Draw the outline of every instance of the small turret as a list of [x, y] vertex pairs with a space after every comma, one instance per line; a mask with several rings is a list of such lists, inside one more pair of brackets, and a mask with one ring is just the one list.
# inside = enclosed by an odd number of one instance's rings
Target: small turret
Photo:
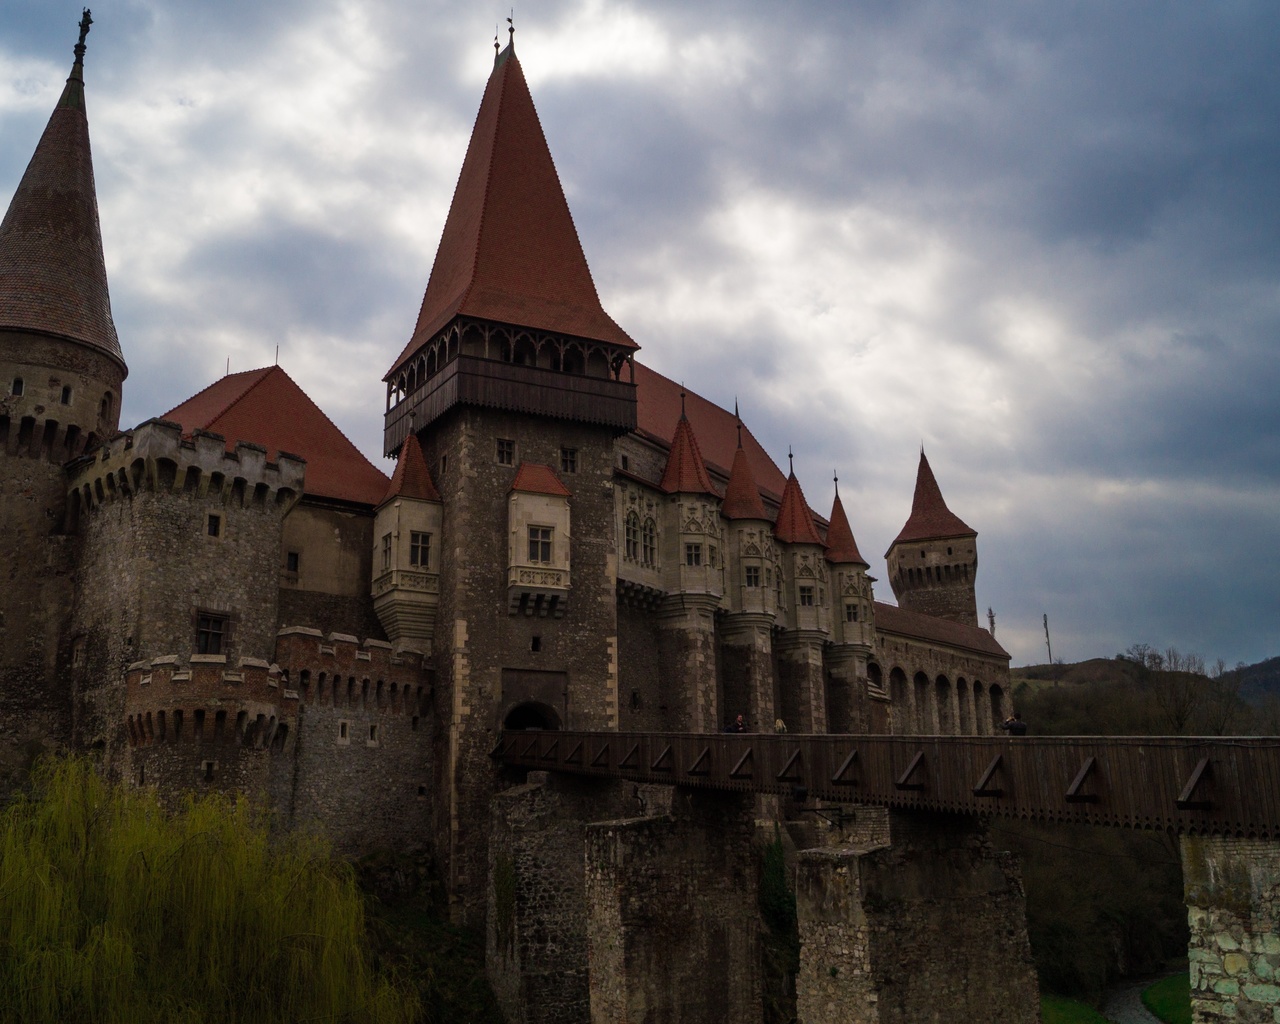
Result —
[[836, 643], [858, 644], [866, 647], [869, 653], [874, 641], [873, 599], [870, 579], [866, 573], [869, 565], [859, 551], [838, 491], [838, 477], [827, 536], [826, 558], [833, 568], [834, 639]]
[[785, 485], [774, 530], [775, 540], [785, 546], [782, 558], [784, 575], [780, 604], [787, 626], [792, 629], [830, 631], [830, 620], [826, 589], [828, 580], [825, 556], [825, 544], [814, 525], [813, 514], [806, 501], [793, 470]]
[[720, 498], [710, 479], [694, 432], [682, 409], [669, 453], [668, 460], [659, 488], [666, 493], [675, 514], [667, 520], [677, 528], [666, 531], [667, 547], [662, 560], [665, 567], [666, 590], [671, 593], [720, 595], [723, 590], [723, 545], [720, 522]]
[[900, 607], [970, 625], [978, 625], [975, 586], [977, 566], [976, 533], [947, 507], [926, 456], [922, 448], [911, 513], [906, 523], [886, 553], [890, 582]]

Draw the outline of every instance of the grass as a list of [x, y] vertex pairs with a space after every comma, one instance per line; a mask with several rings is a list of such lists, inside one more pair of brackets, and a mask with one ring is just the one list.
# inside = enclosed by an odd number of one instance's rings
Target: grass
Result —
[[1189, 974], [1179, 974], [1162, 979], [1143, 991], [1141, 998], [1147, 1009], [1166, 1024], [1191, 1024]]
[[1045, 995], [1041, 996], [1041, 1024], [1108, 1024], [1107, 1020], [1095, 1010], [1087, 1005], [1076, 1001], [1056, 996]]

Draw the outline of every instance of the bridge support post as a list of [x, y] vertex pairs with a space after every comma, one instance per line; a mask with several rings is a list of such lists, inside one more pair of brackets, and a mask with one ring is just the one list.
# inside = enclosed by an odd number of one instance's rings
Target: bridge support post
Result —
[[826, 635], [813, 631], [795, 631], [782, 632], [773, 644], [778, 656], [779, 671], [780, 715], [789, 731], [800, 733], [827, 733], [826, 683], [823, 651]]
[[797, 867], [797, 912], [801, 954], [796, 990], [799, 1024], [916, 1024], [927, 1021], [982, 1021], [991, 1024], [1037, 1024], [1039, 1018], [1038, 986], [1026, 931], [1024, 894], [1015, 859], [992, 848], [982, 827], [972, 820], [945, 815], [890, 812], [890, 845], [878, 849], [854, 846], [801, 851]]
[[1200, 1024], [1230, 1020], [1235, 1024], [1272, 1024], [1280, 1019], [1280, 842], [1269, 840], [1183, 836], [1181, 841], [1184, 887], [1190, 929], [1189, 958], [1193, 1022]]
[[717, 600], [703, 595], [673, 595], [664, 600], [658, 618], [665, 671], [662, 694], [669, 711], [669, 729], [700, 733], [720, 732], [725, 726], [719, 717], [714, 618]]
[[732, 1024], [762, 1020], [759, 972], [759, 920], [756, 870], [752, 847], [754, 799], [749, 795], [684, 791], [676, 793], [672, 814], [660, 817], [599, 822], [587, 828], [586, 871], [591, 1019], [594, 1024]]
[[739, 713], [744, 715], [752, 731], [771, 731], [776, 718], [772, 648], [773, 616], [760, 613], [733, 613], [725, 616], [721, 631], [721, 646], [724, 717], [731, 722]]

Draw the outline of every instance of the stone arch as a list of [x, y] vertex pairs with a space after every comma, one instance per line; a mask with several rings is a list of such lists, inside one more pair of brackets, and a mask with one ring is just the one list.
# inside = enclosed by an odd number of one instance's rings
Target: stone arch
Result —
[[957, 726], [959, 735], [972, 735], [975, 731], [973, 723], [971, 697], [967, 680], [962, 676], [956, 682], [957, 714]]
[[939, 733], [943, 735], [955, 735], [959, 732], [955, 719], [951, 682], [945, 674], [939, 674], [935, 681], [935, 704], [937, 709], [938, 727]]
[[900, 734], [909, 732], [910, 713], [907, 680], [905, 674], [901, 668], [895, 666], [890, 672], [889, 681], [892, 720], [894, 724], [893, 732]]
[[883, 675], [882, 670], [879, 664], [874, 662], [869, 662], [867, 668], [867, 676], [869, 687], [883, 691]]
[[980, 680], [973, 680], [973, 701], [974, 735], [990, 735], [990, 712], [984, 685]]
[[560, 716], [552, 707], [544, 703], [533, 701], [527, 701], [516, 704], [508, 710], [503, 719], [503, 728], [510, 730], [536, 730], [557, 731], [562, 728]]
[[913, 712], [914, 729], [917, 734], [925, 735], [934, 733], [932, 708], [930, 698], [930, 685], [928, 677], [923, 671], [917, 671], [913, 677], [912, 696], [914, 705]]
[[1004, 720], [1008, 717], [1003, 689], [999, 684], [992, 683], [989, 688], [988, 695], [990, 709], [991, 733], [997, 735]]

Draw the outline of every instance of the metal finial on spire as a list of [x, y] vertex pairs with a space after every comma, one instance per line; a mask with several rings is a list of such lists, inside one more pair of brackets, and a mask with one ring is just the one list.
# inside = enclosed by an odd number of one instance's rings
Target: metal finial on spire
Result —
[[838, 499], [839, 496], [838, 491], [838, 474], [836, 470], [833, 470], [833, 479], [835, 487], [835, 495]]
[[686, 393], [682, 382], [680, 395], [681, 405], [681, 419], [686, 419], [686, 406], [685, 408]]
[[500, 50], [499, 43], [498, 27], [495, 23], [495, 33], [493, 43], [495, 54], [495, 61]]
[[737, 448], [742, 449], [742, 422], [740, 417], [738, 401], [735, 395], [735, 408], [734, 412], [735, 416], [737, 433]]
[[82, 64], [86, 50], [85, 40], [92, 24], [91, 12], [89, 8], [84, 8], [82, 14], [82, 18], [79, 24], [79, 36], [78, 41], [73, 50], [76, 64]]
[[793, 453], [790, 444], [788, 450], [789, 468], [790, 474], [794, 476], [794, 472]]
[[511, 15], [507, 18], [509, 29], [509, 40], [513, 45], [514, 29], [514, 8], [511, 9]]

